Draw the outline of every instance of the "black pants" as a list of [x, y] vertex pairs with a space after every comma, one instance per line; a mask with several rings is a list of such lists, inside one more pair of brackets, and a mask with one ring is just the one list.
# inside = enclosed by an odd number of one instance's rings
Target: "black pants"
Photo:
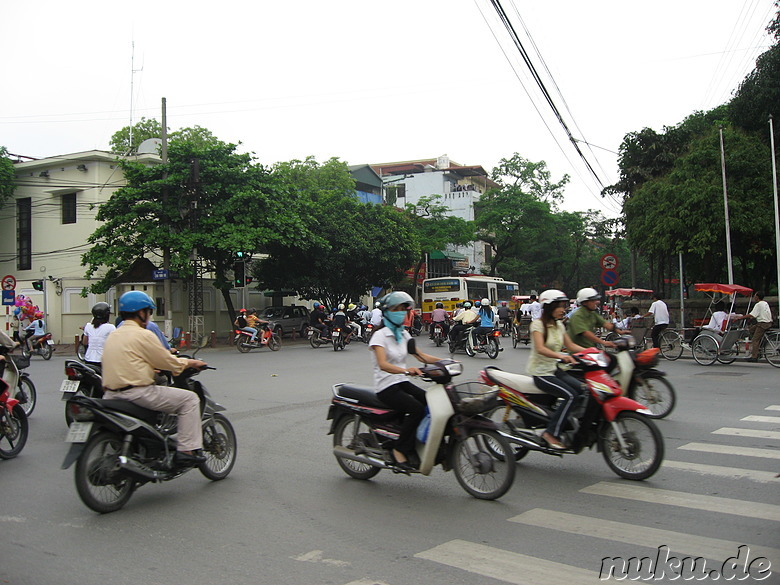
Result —
[[658, 324], [653, 327], [651, 331], [651, 336], [653, 344], [653, 347], [657, 348], [660, 347], [659, 339], [661, 332], [667, 328], [669, 324]]
[[377, 397], [385, 404], [395, 410], [406, 414], [401, 426], [399, 437], [395, 444], [395, 449], [407, 456], [414, 452], [416, 429], [424, 417], [427, 403], [425, 391], [408, 381], [404, 381], [393, 385], [377, 393]]

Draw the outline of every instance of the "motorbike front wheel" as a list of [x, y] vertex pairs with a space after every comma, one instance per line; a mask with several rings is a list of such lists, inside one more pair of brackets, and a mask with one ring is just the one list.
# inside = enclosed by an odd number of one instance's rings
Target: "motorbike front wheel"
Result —
[[[504, 421], [504, 417], [506, 413], [506, 405], [500, 405], [485, 413], [484, 414], [485, 417], [490, 419], [504, 431], [511, 433], [512, 429]], [[514, 457], [515, 461], [519, 461], [525, 457], [530, 450], [526, 447], [512, 443], [509, 443], [514, 451]], [[522, 419], [516, 418], [513, 420], [518, 421], [522, 424]]]
[[486, 346], [486, 350], [485, 348], [486, 353], [490, 359], [497, 359], [499, 352], [499, 346], [498, 342], [495, 338], [491, 337], [487, 341]]
[[473, 345], [471, 344], [469, 340], [466, 340], [465, 345], [465, 350], [466, 354], [470, 357], [474, 357], [476, 355], [476, 351], [473, 349]]
[[0, 459], [10, 459], [16, 457], [22, 450], [27, 440], [28, 434], [28, 424], [27, 417], [21, 405], [16, 405], [9, 413], [4, 403], [0, 408], [2, 408], [2, 413], [0, 413]]
[[513, 484], [515, 473], [515, 459], [512, 447], [503, 437], [494, 431], [477, 429], [455, 443], [452, 454], [452, 468], [461, 487], [472, 496], [479, 499], [494, 500], [505, 494]]
[[15, 397], [24, 411], [27, 417], [29, 417], [35, 408], [37, 401], [37, 391], [32, 381], [27, 376], [20, 376], [18, 382], [18, 390]]
[[673, 410], [676, 403], [676, 393], [671, 383], [664, 377], [659, 377], [647, 378], [637, 377], [635, 381], [635, 385], [632, 389], [629, 397], [646, 407], [652, 414], [646, 416], [655, 419], [664, 418]]
[[203, 428], [203, 454], [208, 458], [205, 462], [199, 465], [199, 469], [206, 478], [214, 481], [224, 479], [231, 471], [235, 463], [237, 452], [237, 442], [236, 435], [231, 423], [223, 414], [215, 413]]
[[437, 335], [435, 335], [434, 338], [434, 340], [436, 347], [440, 347], [441, 346], [443, 341], [441, 336]]
[[121, 509], [130, 498], [135, 488], [135, 481], [119, 472], [118, 460], [122, 447], [122, 438], [108, 432], [100, 432], [91, 437], [76, 463], [75, 474], [75, 481], [78, 494], [85, 505], [94, 511], [102, 514], [111, 512]]
[[[351, 449], [362, 446], [363, 436], [370, 432], [370, 428], [359, 418], [357, 420], [357, 428], [354, 416], [344, 416], [337, 424], [334, 434], [333, 443], [334, 447], [342, 446]], [[339, 457], [337, 455], [337, 461], [340, 467], [350, 476], [356, 479], [367, 480], [372, 478], [378, 474], [381, 468], [357, 461]]]
[[274, 333], [268, 340], [268, 346], [271, 351], [278, 351], [281, 347], [281, 338], [278, 334]]
[[[605, 422], [599, 435], [600, 446], [605, 460], [610, 469], [622, 478], [634, 480], [643, 480], [653, 475], [659, 468], [664, 456], [664, 444], [662, 436], [654, 422], [647, 417], [632, 411], [622, 411], [612, 423]], [[626, 447], [622, 450], [618, 435], [618, 431]]]

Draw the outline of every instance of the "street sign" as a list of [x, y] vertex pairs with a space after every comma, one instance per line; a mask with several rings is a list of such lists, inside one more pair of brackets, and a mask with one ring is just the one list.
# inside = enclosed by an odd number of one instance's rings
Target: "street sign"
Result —
[[2, 290], [6, 291], [15, 290], [16, 286], [16, 281], [15, 277], [11, 275], [3, 276], [2, 283]]
[[619, 279], [619, 274], [614, 270], [604, 270], [601, 274], [601, 282], [606, 286], [614, 286], [618, 283]]
[[157, 269], [153, 271], [153, 275], [152, 276], [153, 280], [163, 280], [169, 277], [169, 271], [164, 269]]
[[603, 270], [615, 270], [618, 266], [619, 262], [617, 257], [613, 254], [606, 254], [600, 259], [600, 264]]
[[2, 306], [13, 306], [15, 303], [15, 290], [2, 290]]

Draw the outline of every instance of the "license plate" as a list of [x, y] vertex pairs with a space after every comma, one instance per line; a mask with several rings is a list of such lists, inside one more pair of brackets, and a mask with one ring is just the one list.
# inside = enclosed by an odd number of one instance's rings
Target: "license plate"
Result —
[[333, 332], [332, 335], [332, 337], [336, 338], [339, 337], [340, 333], [338, 332]]
[[60, 388], [60, 392], [67, 393], [75, 393], [78, 391], [80, 382], [77, 380], [64, 379], [66, 380], [63, 380]]
[[313, 331], [308, 331], [308, 338], [311, 338], [313, 335]]
[[66, 437], [65, 442], [74, 443], [81, 443], [86, 442], [89, 437], [93, 422], [75, 422], [75, 421], [70, 424], [67, 436]]
[[50, 339], [45, 342], [50, 345], [54, 345], [53, 341]]

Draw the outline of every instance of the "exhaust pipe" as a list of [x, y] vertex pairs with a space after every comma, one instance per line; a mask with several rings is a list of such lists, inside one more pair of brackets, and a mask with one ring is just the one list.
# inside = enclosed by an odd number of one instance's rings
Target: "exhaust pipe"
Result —
[[510, 442], [526, 447], [538, 450], [542, 447], [538, 442], [513, 434], [505, 432], [506, 431], [499, 430], [498, 433]]
[[388, 468], [387, 464], [382, 460], [365, 455], [357, 455], [354, 451], [342, 446], [337, 446], [333, 448], [333, 454], [337, 457], [343, 458], [382, 468]]
[[125, 456], [119, 456], [119, 465], [121, 469], [129, 474], [141, 479], [149, 481], [161, 481], [163, 477], [163, 474], [148, 468], [142, 465], [136, 461]]

